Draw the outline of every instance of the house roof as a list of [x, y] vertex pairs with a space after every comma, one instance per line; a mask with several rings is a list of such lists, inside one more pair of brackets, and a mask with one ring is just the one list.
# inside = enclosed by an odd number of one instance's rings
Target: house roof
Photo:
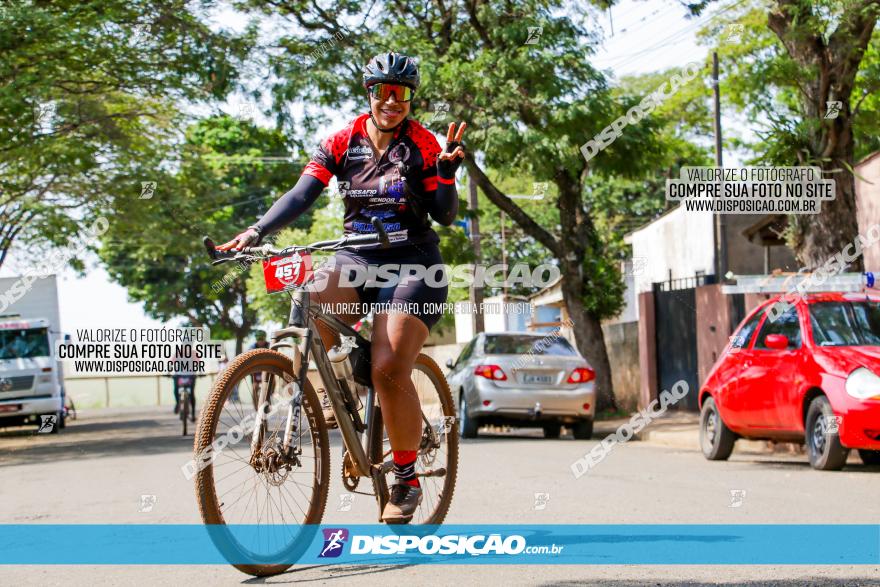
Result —
[[788, 224], [788, 220], [786, 216], [782, 214], [768, 214], [763, 217], [757, 222], [746, 228], [742, 233], [750, 242], [755, 242], [755, 236], [759, 237], [757, 244], [768, 246], [781, 246], [786, 244], [784, 240], [776, 233], [780, 232], [773, 229], [774, 225], [784, 228]]
[[539, 306], [562, 302], [563, 298], [561, 288], [561, 283], [562, 277], [561, 275], [543, 289], [529, 296], [528, 299], [533, 306]]

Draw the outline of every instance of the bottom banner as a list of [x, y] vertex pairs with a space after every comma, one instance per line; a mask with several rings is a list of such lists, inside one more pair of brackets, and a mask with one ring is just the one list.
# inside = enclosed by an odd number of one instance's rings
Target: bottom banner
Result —
[[0, 564], [250, 564], [451, 564], [724, 565], [761, 564], [880, 565], [880, 525], [454, 525], [432, 526], [345, 525], [297, 526], [293, 525], [229, 526], [181, 525], [20, 525], [0, 525]]

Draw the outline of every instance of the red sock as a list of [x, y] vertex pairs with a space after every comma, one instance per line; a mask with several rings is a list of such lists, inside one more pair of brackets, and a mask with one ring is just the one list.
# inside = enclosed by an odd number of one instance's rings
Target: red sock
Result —
[[392, 453], [394, 465], [394, 473], [396, 478], [400, 481], [402, 481], [408, 485], [416, 487], [420, 485], [415, 472], [415, 463], [417, 456], [417, 451], [413, 450], [405, 451], [398, 451], [394, 450]]

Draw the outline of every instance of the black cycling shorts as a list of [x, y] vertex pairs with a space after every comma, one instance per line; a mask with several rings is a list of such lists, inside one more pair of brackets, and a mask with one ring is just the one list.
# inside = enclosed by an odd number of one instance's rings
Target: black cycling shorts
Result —
[[405, 245], [392, 248], [353, 252], [349, 251], [338, 251], [327, 267], [340, 270], [339, 287], [352, 287], [357, 291], [360, 302], [360, 311], [355, 314], [403, 312], [418, 317], [430, 330], [442, 316], [448, 293], [447, 277], [438, 246], [434, 243]]

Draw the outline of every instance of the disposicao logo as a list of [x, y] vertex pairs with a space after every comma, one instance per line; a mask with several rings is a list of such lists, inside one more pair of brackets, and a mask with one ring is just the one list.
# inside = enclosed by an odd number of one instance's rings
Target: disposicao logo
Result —
[[349, 536], [349, 531], [346, 529], [322, 529], [324, 537], [324, 545], [318, 558], [332, 558], [339, 557], [343, 551], [343, 547]]

